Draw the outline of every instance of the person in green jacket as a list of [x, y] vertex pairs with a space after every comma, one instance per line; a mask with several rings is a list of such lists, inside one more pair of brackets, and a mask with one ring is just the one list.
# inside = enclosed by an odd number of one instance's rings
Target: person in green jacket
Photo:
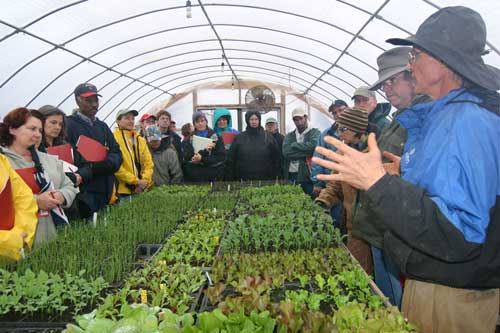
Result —
[[295, 108], [292, 113], [292, 118], [296, 127], [296, 129], [288, 133], [284, 139], [282, 148], [283, 156], [285, 161], [284, 166], [284, 178], [296, 184], [300, 184], [305, 193], [311, 196], [313, 189], [313, 184], [310, 178], [311, 170], [311, 160], [314, 153], [314, 150], [318, 143], [321, 133], [318, 129], [309, 127], [308, 124], [308, 116], [304, 109], [300, 108]]

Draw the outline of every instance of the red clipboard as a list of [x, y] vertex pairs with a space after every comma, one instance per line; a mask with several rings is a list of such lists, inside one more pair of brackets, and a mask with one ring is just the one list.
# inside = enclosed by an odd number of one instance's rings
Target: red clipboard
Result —
[[104, 161], [107, 155], [107, 151], [106, 147], [99, 142], [84, 135], [80, 135], [77, 141], [76, 145], [77, 149], [84, 159], [90, 162], [97, 162]]
[[224, 144], [225, 145], [232, 144], [234, 141], [237, 135], [236, 133], [224, 132], [222, 133], [222, 137]]
[[0, 230], [10, 230], [13, 228], [15, 220], [15, 215], [13, 199], [12, 186], [10, 178], [8, 178], [4, 187], [0, 193], [0, 207], [2, 207], [2, 213], [0, 217]]
[[56, 155], [61, 160], [71, 164], [74, 165], [73, 150], [71, 145], [69, 144], [63, 144], [65, 145], [56, 146], [52, 146], [47, 148], [47, 153], [51, 155]]
[[15, 170], [23, 180], [31, 189], [34, 194], [38, 194], [40, 192], [40, 188], [35, 178], [36, 168], [34, 167], [30, 167], [32, 168], [25, 168], [17, 169]]

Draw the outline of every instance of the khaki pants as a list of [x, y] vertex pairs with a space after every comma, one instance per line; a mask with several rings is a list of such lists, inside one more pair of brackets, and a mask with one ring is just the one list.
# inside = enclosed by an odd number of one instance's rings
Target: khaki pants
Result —
[[499, 306], [499, 289], [481, 290], [483, 291], [465, 289], [453, 288], [441, 285], [407, 279], [405, 283], [402, 305], [402, 311], [410, 322], [418, 326], [421, 332], [426, 333], [491, 333], [495, 332]]

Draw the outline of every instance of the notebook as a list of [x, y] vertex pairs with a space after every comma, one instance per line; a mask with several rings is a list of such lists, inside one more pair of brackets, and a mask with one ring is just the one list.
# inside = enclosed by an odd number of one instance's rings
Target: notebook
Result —
[[56, 146], [52, 146], [47, 148], [47, 153], [51, 155], [57, 155], [59, 159], [68, 163], [74, 165], [73, 150], [72, 146], [69, 144], [63, 144], [65, 145]]
[[84, 135], [80, 135], [77, 141], [76, 145], [77, 149], [84, 159], [90, 162], [97, 162], [104, 161], [107, 155], [107, 151], [106, 147], [99, 142]]

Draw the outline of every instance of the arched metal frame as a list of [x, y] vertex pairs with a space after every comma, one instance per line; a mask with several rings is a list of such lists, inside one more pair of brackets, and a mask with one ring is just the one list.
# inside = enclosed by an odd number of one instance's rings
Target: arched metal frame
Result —
[[[271, 76], [277, 78], [283, 79], [287, 79], [301, 87], [306, 88], [307, 86], [300, 83], [294, 80], [288, 79], [286, 76], [290, 74], [286, 73], [280, 72], [270, 69], [267, 70], [279, 73], [285, 75], [284, 77], [279, 76], [258, 71], [254, 71], [240, 70], [240, 72], [245, 73], [249, 73], [265, 75]], [[116, 106], [105, 115], [104, 120], [105, 120], [119, 108], [125, 101], [127, 99], [137, 92], [146, 87], [142, 86], [135, 90], [130, 93], [119, 102], [118, 102]], [[220, 70], [214, 70], [212, 71], [205, 71], [188, 74], [168, 81], [163, 83], [159, 85], [160, 87], [171, 82], [188, 77], [202, 74], [213, 73], [220, 73]], [[310, 90], [327, 99], [331, 99], [332, 97], [336, 100], [337, 96], [327, 91], [320, 87], [316, 88], [320, 89], [331, 96], [326, 96], [323, 94], [314, 90]], [[186, 84], [187, 83], [182, 83], [169, 89], [175, 89]], [[204, 68], [213, 67], [219, 67], [217, 66], [208, 66]], [[305, 81], [304, 79], [294, 76], [292, 76], [302, 80]], [[154, 91], [154, 89], [150, 89], [148, 93]], [[193, 81], [189, 81], [190, 83], [199, 81], [195, 80]], [[205, 80], [205, 78], [202, 78], [198, 80]], [[306, 81], [309, 85], [311, 83]], [[252, 66], [246, 66], [249, 67], [254, 67]]]
[[[379, 13], [391, 0], [387, 0], [373, 13], [343, 0], [336, 0], [343, 4], [370, 16], [360, 29], [355, 33], [331, 23], [308, 16], [273, 8], [239, 4], [204, 3], [200, 0], [193, 6], [199, 6], [207, 20], [208, 24], [173, 28], [155, 32], [110, 45], [88, 57], [82, 55], [64, 46], [90, 33], [140, 17], [164, 11], [179, 9], [186, 6], [167, 7], [144, 12], [117, 20], [81, 33], [58, 45], [25, 29], [53, 14], [85, 2], [85, 0], [80, 0], [57, 8], [20, 27], [1, 20], [0, 23], [15, 30], [0, 38], [0, 42], [4, 41], [18, 33], [23, 33], [52, 46], [52, 48], [22, 65], [11, 75], [0, 84], [1, 89], [13, 78], [23, 70], [43, 57], [58, 49], [80, 58], [81, 61], [60, 73], [28, 101], [28, 106], [49, 87], [61, 77], [83, 63], [88, 61], [105, 69], [87, 81], [89, 81], [107, 72], [117, 73], [117, 77], [106, 84], [103, 88], [120, 78], [126, 78], [131, 81], [107, 100], [106, 104], [117, 98], [121, 91], [134, 83], [138, 83], [142, 86], [135, 90], [131, 95], [144, 88], [151, 88], [150, 92], [155, 90], [160, 91], [159, 96], [168, 95], [174, 95], [170, 92], [180, 86], [167, 89], [161, 88], [165, 83], [158, 85], [152, 83], [177, 73], [171, 73], [151, 81], [142, 80], [153, 72], [137, 77], [129, 74], [135, 70], [151, 64], [152, 62], [147, 62], [124, 73], [116, 70], [117, 66], [145, 54], [177, 46], [211, 41], [217, 41], [221, 49], [211, 49], [199, 51], [204, 52], [218, 51], [222, 52], [222, 56], [236, 82], [240, 81], [238, 71], [234, 70], [232, 61], [238, 59], [245, 59], [284, 66], [316, 78], [304, 91], [305, 95], [310, 91], [328, 98], [314, 89], [314, 87], [331, 95], [336, 96], [317, 85], [319, 81], [333, 88], [338, 90], [347, 95], [349, 94], [336, 85], [324, 80], [323, 77], [327, 75], [354, 87], [351, 82], [330, 73], [332, 69], [337, 68], [368, 84], [365, 80], [338, 64], [342, 57], [349, 56], [374, 70], [376, 69], [371, 65], [349, 53], [348, 49], [355, 40], [361, 40], [383, 51], [384, 48], [362, 37], [361, 33], [373, 19], [378, 19], [407, 34], [411, 33], [393, 22], [383, 18]], [[214, 23], [204, 7], [233, 7], [272, 12], [298, 17], [323, 24], [352, 36], [351, 41], [342, 49], [333, 46], [316, 39], [301, 35], [270, 28], [245, 25]], [[107, 66], [96, 61], [93, 58], [115, 47], [153, 35], [172, 31], [206, 26], [210, 26], [216, 38], [189, 42], [144, 51], [140, 54], [125, 59], [111, 66]], [[305, 51], [271, 43], [258, 41], [221, 38], [217, 30], [217, 26], [233, 26], [251, 29], [262, 29], [306, 39], [327, 46], [340, 52], [339, 56], [332, 62]], [[280, 56], [258, 51], [230, 48], [224, 47], [224, 42], [235, 42], [258, 43], [302, 53], [328, 63], [329, 67], [325, 70], [321, 69], [293, 58]], [[312, 68], [321, 72], [318, 77], [304, 70], [272, 61], [252, 58], [229, 57], [225, 54], [227, 50], [254, 53], [276, 57]], [[273, 69], [256, 66], [238, 65], [235, 67], [252, 67], [256, 69], [272, 71], [288, 75], [288, 80], [293, 77], [309, 82], [305, 79]], [[153, 61], [157, 62], [196, 52], [185, 52], [171, 55], [167, 57]], [[488, 46], [500, 56], [500, 51], [492, 43], [487, 42]], [[179, 65], [191, 62], [202, 61], [213, 58], [200, 58], [177, 64]], [[440, 8], [431, 1], [427, 0], [421, 0], [434, 8]], [[249, 71], [241, 70], [241, 73], [265, 74], [258, 71]], [[202, 66], [197, 69], [209, 68], [215, 66]], [[198, 75], [201, 73], [194, 73], [183, 77]], [[160, 68], [165, 69], [177, 65], [171, 65]], [[126, 99], [125, 97], [115, 108], [122, 104]], [[167, 81], [167, 83], [180, 79], [176, 78]], [[71, 94], [59, 103], [60, 106]], [[190, 84], [184, 83], [179, 86]]]

